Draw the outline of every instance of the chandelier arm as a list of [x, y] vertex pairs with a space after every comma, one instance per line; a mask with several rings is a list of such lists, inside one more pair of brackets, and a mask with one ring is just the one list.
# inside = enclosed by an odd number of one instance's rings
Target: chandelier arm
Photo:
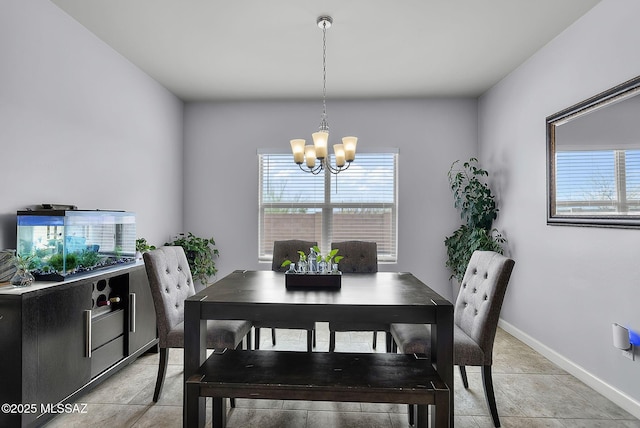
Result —
[[348, 169], [351, 164], [349, 161], [346, 166], [338, 167], [340, 166], [333, 167], [327, 160], [326, 168], [332, 173], [337, 175], [339, 173]]
[[307, 167], [307, 169], [303, 168], [302, 164], [298, 164], [300, 170], [306, 173], [312, 173], [313, 175], [317, 175], [322, 171], [323, 167], [322, 163], [321, 162], [318, 166], [311, 168]]
[[317, 175], [321, 173], [323, 170], [323, 165], [321, 161], [320, 164], [310, 171], [313, 175]]

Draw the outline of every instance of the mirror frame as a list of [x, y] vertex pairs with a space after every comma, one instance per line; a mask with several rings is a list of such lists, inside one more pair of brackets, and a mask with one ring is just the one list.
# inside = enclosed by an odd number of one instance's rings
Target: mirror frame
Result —
[[598, 227], [640, 228], [640, 215], [617, 215], [613, 214], [600, 216], [596, 215], [556, 215], [556, 197], [555, 193], [556, 185], [556, 127], [614, 103], [635, 96], [640, 96], [640, 75], [632, 79], [547, 117], [546, 121], [547, 141], [547, 225], [587, 226]]

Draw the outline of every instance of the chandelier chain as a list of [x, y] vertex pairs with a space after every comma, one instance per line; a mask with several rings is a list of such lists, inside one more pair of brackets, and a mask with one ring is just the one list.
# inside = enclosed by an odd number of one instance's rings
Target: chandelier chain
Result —
[[326, 36], [327, 22], [324, 20], [322, 29], [323, 31], [323, 110], [320, 127], [320, 130], [328, 131], [329, 130], [327, 118], [326, 107]]

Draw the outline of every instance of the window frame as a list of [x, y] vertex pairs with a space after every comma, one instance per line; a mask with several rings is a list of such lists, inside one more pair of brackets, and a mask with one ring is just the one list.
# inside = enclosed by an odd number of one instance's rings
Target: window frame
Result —
[[[640, 75], [621, 84], [607, 90], [554, 114], [546, 118], [547, 162], [547, 224], [553, 226], [578, 226], [632, 228], [640, 228], [640, 214], [621, 212], [597, 214], [589, 213], [577, 215], [558, 212], [556, 191], [557, 169], [556, 154], [561, 151], [587, 149], [640, 150], [640, 140], [637, 136], [640, 128], [634, 114], [637, 103], [640, 102]], [[567, 138], [565, 125], [570, 123], [573, 138]], [[637, 171], [626, 172], [634, 181], [638, 175]], [[622, 130], [625, 132], [614, 132], [610, 130]]]
[[[318, 245], [323, 253], [328, 252], [332, 241], [333, 231], [333, 223], [334, 209], [373, 209], [390, 210], [390, 222], [391, 230], [389, 234], [390, 252], [381, 251], [382, 247], [378, 244], [378, 263], [397, 263], [398, 245], [398, 200], [399, 150], [395, 148], [381, 148], [369, 151], [359, 152], [354, 164], [358, 162], [358, 156], [379, 155], [392, 155], [393, 169], [393, 202], [332, 202], [332, 186], [336, 176], [340, 187], [340, 178], [341, 174], [335, 175], [323, 170], [323, 200], [319, 202], [263, 202], [264, 185], [263, 180], [263, 156], [282, 156], [293, 165], [298, 168], [293, 162], [291, 153], [265, 149], [258, 150], [258, 262], [272, 262], [272, 248], [268, 249], [263, 246], [265, 231], [264, 221], [266, 209], [293, 209], [300, 208], [319, 211], [322, 217], [321, 235]], [[296, 236], [285, 239], [301, 239]], [[309, 173], [298, 171], [298, 173], [308, 175]]]

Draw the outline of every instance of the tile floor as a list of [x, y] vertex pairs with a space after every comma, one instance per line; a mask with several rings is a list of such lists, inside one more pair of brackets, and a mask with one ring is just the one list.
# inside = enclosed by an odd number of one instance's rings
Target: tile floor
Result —
[[[499, 328], [494, 349], [494, 384], [498, 409], [503, 427], [523, 427], [640, 428], [640, 421]], [[60, 415], [47, 424], [46, 428], [95, 427], [107, 428], [182, 427], [182, 350], [171, 350], [167, 376], [160, 400], [154, 404], [152, 400], [158, 361], [158, 354], [147, 354], [136, 361], [77, 401], [88, 405], [86, 414]], [[405, 405], [398, 405], [238, 399], [236, 408], [230, 410], [227, 426], [231, 428], [339, 428], [343, 427], [382, 428], [395, 428], [408, 427]], [[493, 426], [485, 404], [480, 371], [470, 367], [468, 371], [469, 389], [463, 389], [457, 368], [455, 382], [455, 423], [458, 428]], [[271, 346], [270, 336], [265, 329], [262, 334], [261, 349], [305, 350], [305, 332], [297, 330], [277, 330], [277, 347]], [[336, 351], [372, 352], [372, 333], [337, 333]], [[326, 323], [318, 323], [317, 350], [328, 351], [328, 327]], [[377, 343], [384, 344], [384, 336], [380, 332]]]

